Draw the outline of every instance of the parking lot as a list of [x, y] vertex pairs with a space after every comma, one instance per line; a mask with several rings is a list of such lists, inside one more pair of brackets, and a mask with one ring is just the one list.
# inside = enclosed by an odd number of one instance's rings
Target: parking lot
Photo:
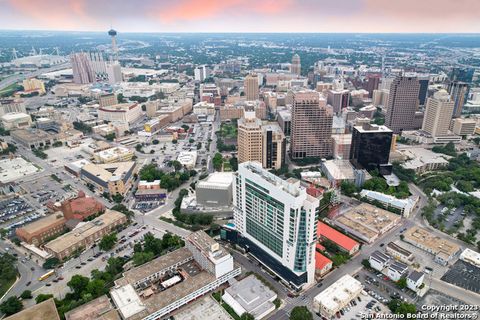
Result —
[[[33, 181], [29, 181], [22, 184], [22, 188], [27, 192], [26, 198], [38, 204], [37, 208], [40, 208], [50, 201], [57, 202], [67, 198], [72, 197], [76, 195], [76, 191], [74, 188], [65, 186], [54, 179], [52, 176], [47, 175], [38, 178]], [[54, 176], [58, 179], [60, 177]]]
[[[435, 291], [437, 290], [430, 289], [425, 296], [422, 297], [417, 303], [417, 310], [422, 310], [422, 306], [426, 306], [457, 305], [463, 305], [466, 303], [459, 300], [445, 294], [446, 293]], [[441, 314], [452, 314], [457, 311], [446, 312], [448, 311], [440, 311]]]
[[455, 223], [462, 221], [466, 215], [463, 210], [463, 206], [456, 208], [449, 209], [449, 208], [442, 205], [441, 205], [436, 208], [436, 209], [434, 213], [435, 220], [442, 221], [445, 226], [446, 229], [449, 229], [453, 227]]
[[356, 298], [351, 301], [349, 305], [341, 310], [336, 316], [337, 318], [350, 319], [358, 319], [362, 318], [362, 315], [366, 315], [374, 313], [385, 313], [389, 312], [388, 308], [377, 299], [371, 296], [362, 293]]
[[473, 265], [465, 262], [459, 259], [441, 279], [442, 280], [449, 283], [473, 292], [480, 293], [480, 268]]
[[144, 213], [148, 212], [165, 204], [165, 201], [136, 201], [133, 207], [135, 209], [139, 211]]
[[365, 291], [366, 291], [372, 296], [384, 303], [388, 303], [392, 298], [397, 298], [405, 301], [412, 302], [415, 298], [415, 294], [408, 289], [402, 289], [398, 288], [394, 282], [390, 280], [386, 280], [384, 275], [380, 273], [375, 273], [364, 270], [361, 270], [358, 275], [359, 276], [358, 280], [362, 282], [365, 287]]
[[0, 200], [0, 227], [9, 230], [22, 226], [23, 224], [31, 222], [43, 216], [43, 215], [35, 211], [35, 210], [23, 197], [13, 196]]

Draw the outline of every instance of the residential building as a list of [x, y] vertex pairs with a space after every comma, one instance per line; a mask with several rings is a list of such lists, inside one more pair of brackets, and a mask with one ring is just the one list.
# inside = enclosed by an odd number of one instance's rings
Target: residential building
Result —
[[291, 73], [299, 76], [300, 74], [301, 76], [301, 60], [299, 55], [298, 54], [294, 54], [292, 58], [290, 69], [290, 71]]
[[396, 259], [408, 265], [411, 265], [414, 261], [414, 256], [411, 251], [408, 250], [403, 247], [397, 242], [389, 242], [385, 247], [385, 251], [391, 256]]
[[84, 250], [95, 243], [97, 240], [101, 239], [104, 235], [109, 234], [118, 227], [126, 223], [127, 219], [125, 215], [117, 211], [107, 209], [105, 213], [96, 218], [91, 221], [81, 224], [71, 231], [65, 234], [60, 236], [44, 245], [44, 249], [49, 253], [60, 260], [62, 260], [68, 257], [77, 251]]
[[388, 209], [393, 209], [405, 217], [408, 217], [412, 212], [418, 200], [419, 199], [415, 197], [411, 197], [406, 199], [399, 199], [393, 196], [385, 194], [380, 192], [369, 190], [364, 189], [360, 192], [360, 196], [370, 201], [378, 201]]
[[372, 170], [377, 169], [382, 174], [390, 174], [392, 170], [392, 166], [389, 163], [389, 158], [393, 132], [384, 125], [365, 124], [362, 126], [354, 126], [352, 133], [352, 140], [350, 152], [350, 159], [353, 165], [358, 169]]
[[301, 288], [305, 285], [310, 285], [314, 282], [315, 268], [315, 245], [317, 232], [316, 225], [319, 200], [307, 194], [306, 189], [300, 185], [299, 181], [294, 179], [284, 180], [262, 168], [260, 163], [254, 162], [244, 162], [239, 165], [239, 169], [235, 175], [233, 190], [234, 219], [236, 230], [239, 234], [239, 244], [248, 249], [250, 253], [287, 283], [296, 288]]
[[398, 261], [395, 261], [389, 265], [387, 269], [387, 275], [391, 280], [396, 281], [397, 281], [406, 276], [408, 272], [408, 265]]
[[233, 258], [226, 250], [212, 239], [203, 231], [197, 231], [188, 236], [185, 240], [187, 246], [161, 256], [149, 262], [125, 272], [122, 278], [115, 280], [115, 286], [109, 291], [113, 301], [123, 320], [152, 320], [162, 318], [183, 306], [218, 288], [241, 273], [241, 268], [233, 264]]
[[347, 236], [326, 224], [324, 222], [318, 221], [317, 232], [317, 237], [320, 242], [327, 240], [331, 241], [337, 245], [340, 249], [344, 251], [350, 255], [353, 255], [358, 252], [360, 248], [360, 244], [356, 241]]
[[399, 133], [404, 130], [411, 130], [418, 129], [413, 126], [415, 114], [418, 108], [418, 99], [420, 87], [417, 76], [413, 74], [406, 74], [404, 75], [400, 75], [395, 78], [391, 84], [390, 88], [389, 97], [385, 119], [385, 125], [395, 133]]
[[[315, 254], [315, 277], [317, 280], [321, 278], [329, 272], [333, 267], [333, 262], [328, 258], [321, 254], [320, 252], [316, 251]], [[319, 245], [318, 243], [317, 246]]]
[[477, 122], [473, 119], [465, 118], [455, 118], [457, 119], [453, 119], [453, 133], [460, 136], [466, 136], [473, 135], [475, 131], [476, 123]]
[[374, 90], [377, 90], [379, 86], [381, 75], [382, 74], [374, 73], [372, 74], [368, 74], [366, 79], [367, 81], [365, 85], [365, 88], [368, 92], [368, 97], [372, 99], [373, 95]]
[[23, 105], [23, 100], [19, 99], [5, 98], [1, 98], [0, 101], [0, 116], [2, 116], [8, 113], [26, 113], [26, 109], [24, 103]]
[[259, 82], [258, 75], [254, 73], [251, 73], [246, 76], [244, 80], [244, 85], [245, 99], [248, 100], [258, 100], [259, 98]]
[[300, 159], [312, 157], [326, 158], [332, 155], [332, 131], [333, 115], [327, 108], [325, 99], [319, 97], [319, 93], [315, 91], [299, 91], [293, 93], [293, 100], [291, 130], [290, 155], [293, 159]]
[[385, 210], [378, 208], [366, 203], [361, 204], [352, 208], [344, 213], [336, 217], [333, 221], [335, 225], [343, 230], [347, 233], [367, 243], [372, 243], [399, 223], [401, 219], [400, 216]]
[[9, 113], [2, 116], [1, 115], [1, 120], [2, 126], [5, 130], [22, 129], [28, 128], [32, 126], [32, 121], [30, 115], [25, 113]]
[[369, 257], [369, 263], [372, 268], [378, 271], [382, 272], [388, 265], [391, 259], [389, 256], [377, 250], [376, 249]]
[[453, 113], [454, 107], [454, 103], [451, 98], [447, 91], [442, 89], [436, 92], [432, 97], [428, 98], [423, 121], [422, 130], [428, 133], [433, 137], [444, 136], [448, 135], [449, 128]]
[[241, 163], [249, 161], [254, 161], [262, 163], [262, 150], [263, 152], [262, 144], [263, 138], [262, 125], [261, 120], [256, 117], [254, 112], [248, 111], [250, 112], [245, 112], [245, 117], [238, 120], [238, 141], [237, 145], [238, 147], [238, 162]]
[[210, 72], [209, 68], [205, 65], [201, 65], [203, 66], [199, 66], [194, 69], [194, 77], [196, 81], [202, 82], [207, 78], [210, 76]]
[[19, 312], [5, 318], [3, 320], [61, 320], [57, 310], [54, 299], [51, 298], [20, 311]]
[[413, 291], [416, 292], [420, 290], [422, 285], [423, 285], [425, 277], [424, 273], [413, 270], [406, 279], [407, 281], [407, 287]]
[[340, 310], [349, 305], [351, 301], [359, 296], [363, 289], [363, 285], [357, 280], [348, 274], [346, 274], [339, 279], [334, 283], [314, 297], [313, 302], [314, 310], [318, 312], [323, 317], [329, 319], [334, 317]]
[[275, 310], [275, 304], [272, 302], [277, 298], [277, 294], [260, 281], [255, 275], [251, 275], [243, 279], [232, 284], [229, 288], [225, 289], [225, 292], [222, 297], [223, 302], [227, 303], [235, 312], [238, 315], [242, 315], [245, 313], [251, 314], [254, 318], [259, 320], [265, 318], [270, 313]]
[[142, 115], [141, 105], [137, 103], [119, 103], [121, 104], [112, 105], [104, 107], [100, 107], [98, 110], [98, 120], [109, 121], [114, 121], [125, 122], [131, 124], [136, 121], [139, 120]]
[[197, 204], [206, 207], [223, 207], [230, 206], [232, 203], [233, 189], [232, 191], [233, 178], [233, 174], [230, 172], [214, 172], [207, 177], [207, 179], [201, 180], [196, 184], [195, 190], [196, 196], [196, 200]]
[[385, 108], [388, 104], [389, 98], [389, 89], [384, 89], [380, 90], [375, 90], [373, 91], [372, 104], [376, 107], [385, 106]]
[[67, 220], [61, 212], [56, 212], [47, 216], [28, 224], [16, 229], [15, 232], [17, 236], [20, 240], [32, 245], [38, 246], [42, 244], [48, 240], [62, 233], [66, 230], [65, 224]]
[[431, 233], [427, 230], [419, 227], [413, 227], [404, 232], [404, 241], [405, 241], [413, 245], [434, 255], [434, 261], [442, 265], [446, 265], [459, 253], [461, 248], [456, 244], [445, 239], [439, 237]]
[[86, 164], [81, 169], [81, 178], [87, 182], [92, 184], [100, 193], [106, 192], [112, 195], [118, 194], [123, 195], [130, 189], [133, 178], [133, 174], [135, 170], [135, 162], [131, 161], [127, 162], [123, 162], [102, 164]]
[[286, 141], [285, 136], [282, 130], [278, 124], [274, 123], [269, 123], [262, 126], [262, 162], [263, 168], [270, 169], [280, 169], [285, 162], [286, 152]]
[[343, 89], [330, 89], [332, 90], [328, 90], [327, 97], [327, 103], [333, 107], [333, 111], [336, 115], [340, 113], [349, 106], [350, 93], [349, 90]]

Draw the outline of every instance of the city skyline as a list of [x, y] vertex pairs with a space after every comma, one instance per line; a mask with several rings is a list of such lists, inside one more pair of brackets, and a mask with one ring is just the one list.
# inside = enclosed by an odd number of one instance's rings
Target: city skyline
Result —
[[87, 0], [73, 1], [49, 0], [42, 2], [42, 6], [32, 6], [28, 0], [2, 0], [0, 17], [2, 21], [2, 29], [26, 30], [95, 31], [103, 31], [106, 25], [111, 25], [125, 32], [269, 32], [347, 33], [351, 32], [362, 33], [471, 33], [480, 32], [480, 24], [476, 13], [480, 8], [480, 2], [472, 0], [464, 0], [453, 2], [447, 0], [415, 2], [411, 0], [396, 2], [380, 0], [352, 0], [335, 3], [323, 1], [304, 0], [300, 1], [288, 0], [258, 2], [251, 0], [244, 1], [236, 0], [219, 1], [221, 0], [144, 1], [140, 3], [113, 1], [108, 2]]

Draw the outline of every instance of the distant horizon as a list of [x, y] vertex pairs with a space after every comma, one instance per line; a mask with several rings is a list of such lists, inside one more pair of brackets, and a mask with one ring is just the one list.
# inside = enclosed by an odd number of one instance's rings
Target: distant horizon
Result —
[[327, 31], [311, 32], [304, 31], [290, 32], [257, 31], [223, 31], [225, 32], [217, 31], [124, 31], [117, 29], [113, 26], [104, 30], [71, 30], [49, 29], [4, 29], [0, 28], [0, 32], [54, 32], [77, 33], [106, 33], [111, 28], [115, 30], [120, 34], [136, 34], [140, 33], [151, 34], [368, 34], [399, 35], [403, 34], [408, 35], [466, 35], [480, 35], [480, 31], [476, 32], [355, 32], [351, 31], [339, 32], [327, 32]]
[[113, 0], [108, 1], [88, 0], [44, 0], [38, 5], [33, 5], [31, 0], [0, 0], [0, 16], [2, 27], [8, 30], [45, 30], [100, 32], [110, 25], [119, 30], [128, 30], [133, 33], [189, 33], [193, 30], [203, 33], [332, 33], [431, 33], [436, 34], [453, 33], [480, 34], [480, 20], [477, 15], [480, 10], [480, 0], [404, 0], [400, 1], [384, 0], [346, 0], [334, 2], [327, 0], [156, 0], [131, 1]]

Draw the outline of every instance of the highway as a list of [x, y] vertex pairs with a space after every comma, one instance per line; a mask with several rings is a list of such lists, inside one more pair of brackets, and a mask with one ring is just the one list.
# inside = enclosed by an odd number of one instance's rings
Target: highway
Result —
[[0, 90], [1, 90], [11, 85], [20, 81], [22, 81], [27, 78], [34, 77], [38, 76], [45, 73], [56, 71], [68, 68], [72, 68], [71, 67], [70, 61], [66, 63], [60, 64], [49, 68], [41, 69], [28, 73], [18, 74], [11, 76], [0, 81]]

